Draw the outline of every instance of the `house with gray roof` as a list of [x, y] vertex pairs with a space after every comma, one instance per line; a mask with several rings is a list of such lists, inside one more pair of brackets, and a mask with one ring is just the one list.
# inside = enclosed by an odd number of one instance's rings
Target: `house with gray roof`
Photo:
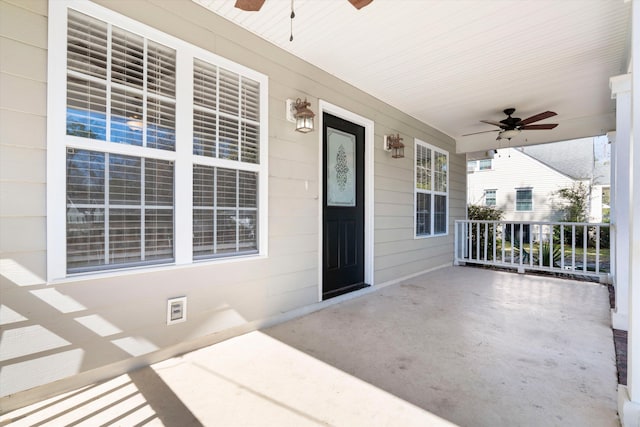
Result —
[[468, 204], [494, 206], [505, 213], [504, 220], [519, 221], [560, 221], [562, 217], [562, 209], [567, 202], [557, 195], [559, 189], [570, 187], [577, 183], [582, 183], [588, 188], [588, 221], [593, 222], [608, 221], [610, 181], [610, 145], [605, 137], [592, 137], [532, 146], [499, 149], [491, 153], [491, 158], [469, 160], [468, 165]]

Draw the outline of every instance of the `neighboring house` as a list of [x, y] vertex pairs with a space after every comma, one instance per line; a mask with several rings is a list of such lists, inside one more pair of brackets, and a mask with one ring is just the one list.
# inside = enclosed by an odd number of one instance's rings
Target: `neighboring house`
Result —
[[469, 204], [494, 206], [504, 211], [504, 220], [515, 221], [558, 221], [562, 219], [562, 208], [566, 202], [556, 192], [562, 188], [570, 187], [577, 183], [582, 183], [588, 188], [589, 222], [601, 222], [608, 217], [608, 199], [610, 175], [610, 155], [608, 142], [602, 138], [585, 138], [557, 143], [517, 148], [505, 148], [497, 150], [493, 157], [468, 161], [468, 190], [467, 199]]
[[[55, 2], [0, 2], [2, 19], [2, 201], [0, 270], [2, 331], [0, 389], [4, 409], [74, 385], [84, 384], [326, 306], [323, 300], [370, 285], [372, 290], [453, 263], [453, 221], [465, 218], [465, 155], [456, 153], [454, 139], [189, 1], [133, 2]], [[308, 98], [316, 115], [316, 131], [300, 134], [286, 118], [285, 99]], [[405, 158], [395, 158], [383, 148], [383, 136], [401, 134]], [[325, 148], [332, 163], [323, 160]]]

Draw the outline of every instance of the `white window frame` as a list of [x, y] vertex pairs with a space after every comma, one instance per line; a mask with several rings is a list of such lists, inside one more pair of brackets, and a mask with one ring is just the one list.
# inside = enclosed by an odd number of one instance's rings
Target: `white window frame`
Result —
[[[268, 256], [268, 76], [226, 59], [108, 9], [87, 1], [77, 0], [58, 0], [49, 2], [48, 64], [47, 147], [47, 273], [48, 281], [58, 281], [76, 277], [103, 275], [125, 274], [132, 271], [149, 270], [193, 264], [192, 237], [193, 212], [192, 203], [192, 169], [194, 163], [258, 172], [258, 253], [198, 261], [198, 263], [215, 263]], [[109, 144], [107, 151], [111, 153], [141, 157], [151, 157], [174, 162], [174, 262], [150, 266], [113, 268], [87, 273], [67, 274], [66, 252], [66, 147], [96, 151], [95, 141], [66, 136], [67, 34], [67, 12], [69, 8], [73, 9], [154, 41], [176, 50], [176, 123], [176, 151], [156, 150], [150, 155], [149, 148], [100, 141], [100, 144]], [[242, 163], [218, 158], [195, 159], [193, 152], [193, 63], [196, 58], [206, 61], [256, 81], [260, 83], [260, 133], [259, 164]]]
[[[520, 188], [515, 188], [515, 192], [516, 192], [514, 199], [514, 211], [517, 212], [533, 212], [534, 210], [534, 200], [533, 187], [518, 187]], [[526, 210], [522, 210], [518, 209], [518, 198], [517, 200], [518, 191], [524, 191], [527, 190], [531, 192], [531, 209]]]
[[[416, 138], [414, 140], [414, 168], [413, 172], [414, 182], [414, 200], [413, 213], [414, 239], [419, 239], [444, 236], [449, 235], [449, 214], [450, 208], [449, 185], [450, 176], [449, 157], [449, 152], [420, 140]], [[432, 167], [430, 172], [431, 176], [431, 190], [418, 189], [417, 174], [417, 158], [417, 149], [419, 145], [431, 151], [432, 159], [431, 163]], [[417, 211], [418, 205], [417, 201], [419, 193], [431, 195], [431, 203], [430, 228], [431, 232], [428, 234], [418, 234], [417, 221]], [[436, 152], [446, 156], [446, 192], [433, 190], [435, 183], [435, 162], [433, 156]], [[446, 203], [445, 222], [445, 231], [442, 233], [434, 233], [435, 217], [434, 207], [435, 205], [435, 196], [445, 196]]]
[[[477, 167], [478, 171], [488, 171], [493, 170], [493, 160], [491, 159], [482, 159], [477, 161]], [[482, 167], [482, 163], [487, 161], [489, 162], [489, 166], [488, 168], [484, 168]]]
[[[485, 206], [497, 206], [497, 189], [486, 189], [484, 190]], [[494, 204], [490, 205], [486, 202], [488, 201], [487, 194], [489, 192], [493, 192], [494, 196]]]

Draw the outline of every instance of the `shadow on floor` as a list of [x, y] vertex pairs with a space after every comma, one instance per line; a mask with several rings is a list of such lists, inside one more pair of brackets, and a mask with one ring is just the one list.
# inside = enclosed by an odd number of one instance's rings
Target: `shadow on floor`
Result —
[[145, 367], [129, 374], [129, 376], [147, 402], [151, 407], [164, 426], [197, 427], [203, 427], [203, 425], [191, 412], [177, 395], [173, 391], [158, 375], [151, 367]]

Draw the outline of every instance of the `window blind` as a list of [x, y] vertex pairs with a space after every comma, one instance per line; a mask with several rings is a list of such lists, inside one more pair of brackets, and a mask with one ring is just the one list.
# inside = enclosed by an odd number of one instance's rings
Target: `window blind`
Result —
[[[74, 10], [69, 10], [67, 33], [67, 135], [142, 147], [173, 151], [175, 147], [175, 51], [152, 41]], [[173, 260], [174, 171], [172, 162], [140, 156], [126, 156], [110, 152], [110, 145], [98, 144], [95, 151], [67, 148], [67, 269], [69, 273]]]
[[194, 165], [193, 176], [193, 247], [194, 257], [203, 258], [231, 253], [256, 253], [258, 248], [257, 233], [257, 202], [258, 184], [257, 173], [252, 172], [200, 165]]
[[203, 61], [196, 59], [194, 63], [194, 98], [193, 127], [194, 131], [193, 150], [194, 154], [255, 164], [259, 163], [260, 131], [259, 121], [260, 101], [260, 87], [258, 82]]

